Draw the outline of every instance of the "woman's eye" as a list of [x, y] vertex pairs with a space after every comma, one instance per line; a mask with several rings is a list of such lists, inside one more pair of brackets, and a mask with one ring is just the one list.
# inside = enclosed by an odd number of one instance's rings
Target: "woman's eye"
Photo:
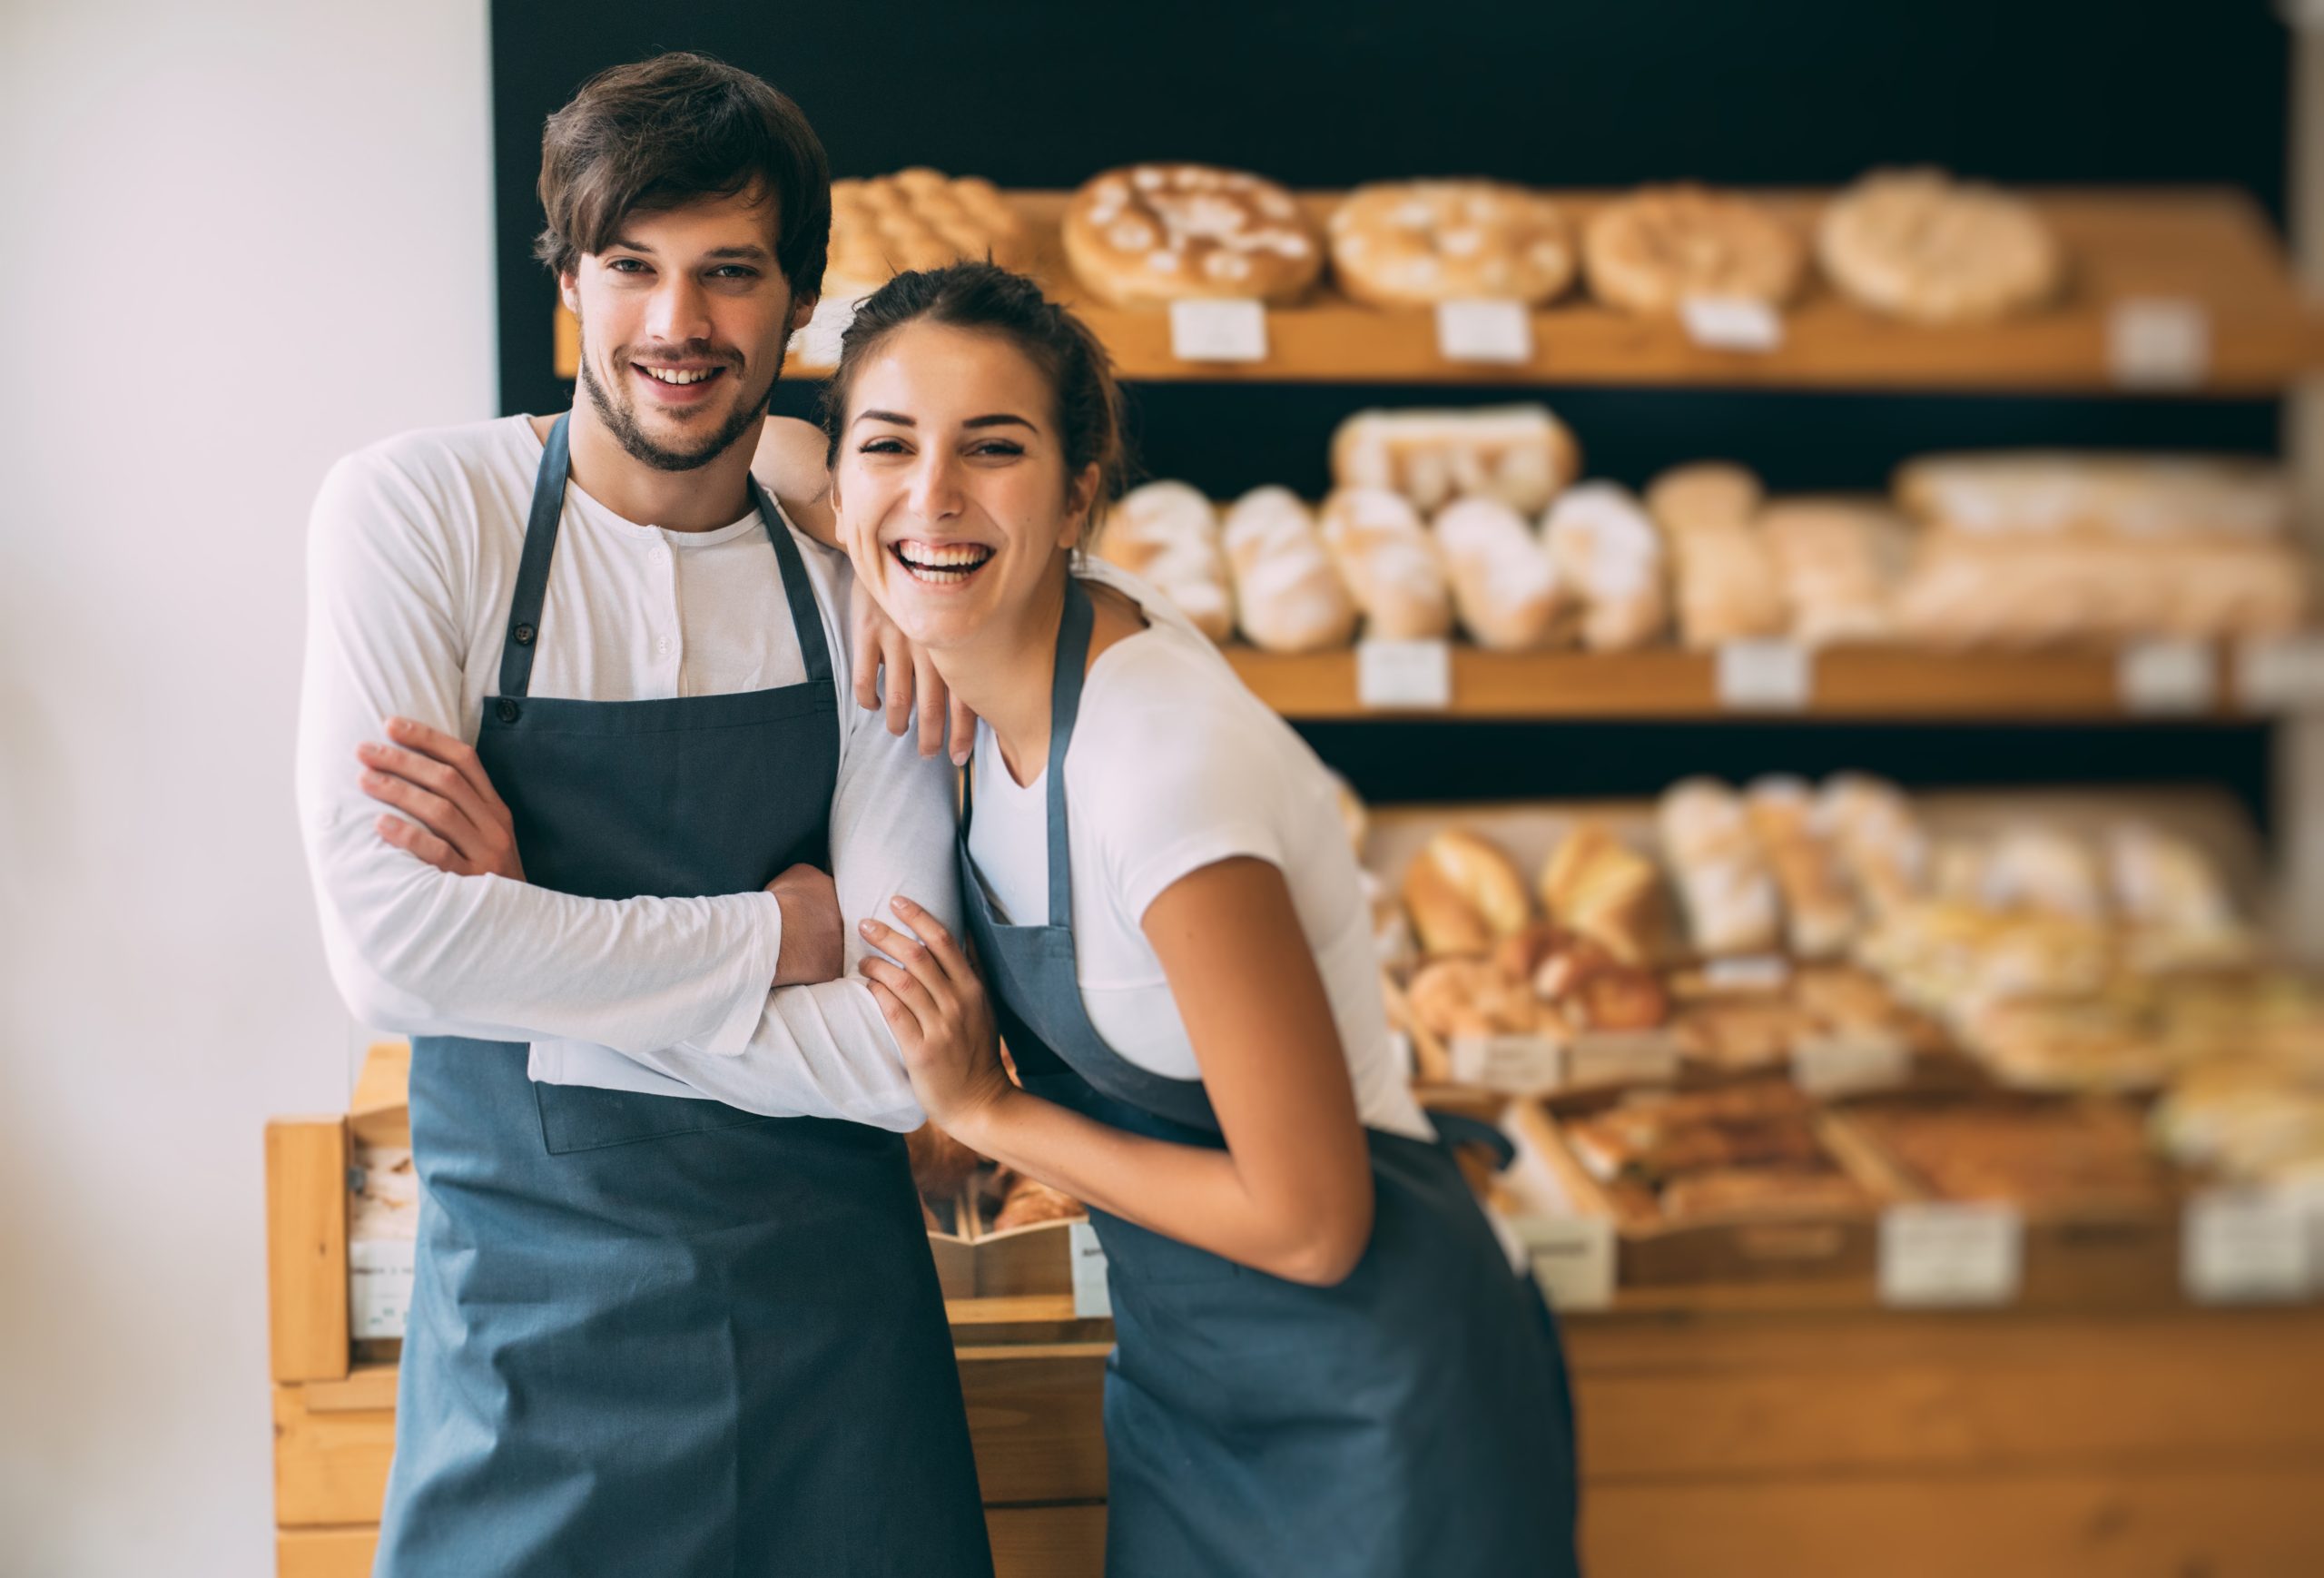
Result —
[[905, 452], [903, 445], [900, 441], [891, 438], [882, 438], [867, 440], [860, 449], [859, 453], [870, 455], [899, 455]]
[[1006, 440], [986, 440], [974, 447], [970, 452], [974, 455], [981, 457], [1012, 458], [1021, 456], [1024, 452], [1021, 446]]

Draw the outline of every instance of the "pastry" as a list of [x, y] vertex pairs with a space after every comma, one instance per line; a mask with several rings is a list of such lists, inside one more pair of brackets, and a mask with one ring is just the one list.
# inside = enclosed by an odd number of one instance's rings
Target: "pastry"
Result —
[[1827, 824], [1807, 783], [1793, 776], [1772, 775], [1750, 784], [1745, 796], [1751, 827], [1775, 876], [1784, 903], [1790, 952], [1801, 959], [1829, 958], [1845, 952], [1856, 934], [1859, 918], [1843, 864]]
[[1910, 528], [1904, 518], [1878, 503], [1834, 498], [1795, 498], [1772, 502], [1758, 514], [1758, 528], [1772, 556], [1790, 612], [1792, 638], [1810, 646], [1887, 640], [1895, 634], [1894, 597], [1905, 575], [1910, 553]]
[[1532, 917], [1522, 878], [1504, 853], [1484, 838], [1462, 829], [1445, 829], [1431, 838], [1407, 866], [1403, 883], [1403, 900], [1424, 952], [1433, 954], [1483, 954], [1501, 939], [1521, 930]]
[[1548, 553], [1520, 515], [1512, 507], [1490, 498], [1467, 498], [1449, 505], [1434, 518], [1433, 529], [1449, 572], [1453, 602], [1463, 627], [1481, 646], [1502, 651], [1533, 650], [1554, 644], [1566, 632], [1561, 621], [1571, 609], [1570, 595], [1561, 585]]
[[1670, 1006], [1659, 982], [1651, 971], [1619, 959], [1600, 942], [1547, 922], [1535, 922], [1502, 939], [1492, 953], [1492, 964], [1506, 979], [1524, 984], [1538, 1000], [1554, 1011], [1557, 1021], [1567, 1029], [1631, 1032], [1654, 1028], [1667, 1021]]
[[1660, 956], [1667, 938], [1667, 918], [1660, 875], [1652, 860], [1630, 847], [1602, 824], [1586, 821], [1577, 824], [1551, 852], [1540, 876], [1539, 892], [1547, 912], [1556, 923], [1600, 944], [1619, 962], [1646, 965]]
[[1836, 197], [1826, 208], [1817, 232], [1817, 257], [1833, 283], [1860, 305], [1886, 315], [1933, 324], [1990, 321], [2042, 305], [2056, 294], [2063, 276], [2063, 253], [2049, 226], [2031, 205], [1986, 184], [1957, 182], [1939, 170], [1875, 172]]
[[1155, 586], [1213, 641], [1225, 641], [1233, 633], [1234, 611], [1229, 567], [1222, 544], [1216, 508], [1200, 491], [1183, 482], [1155, 481], [1128, 491], [1109, 510], [1097, 549], [1101, 557]]
[[1628, 649], [1653, 643], [1662, 636], [1670, 616], [1661, 537], [1638, 499], [1626, 489], [1613, 483], [1593, 482], [1571, 487], [1553, 502], [1542, 524], [1543, 539], [1561, 580], [1581, 599], [1581, 640], [1591, 650]]
[[832, 231], [822, 293], [833, 299], [866, 295], [900, 271], [940, 268], [957, 261], [990, 260], [1005, 268], [1021, 271], [1031, 263], [1032, 249], [1023, 222], [990, 182], [976, 177], [950, 178], [933, 169], [915, 168], [865, 180], [842, 179], [831, 182]]
[[1673, 542], [1699, 528], [1748, 525], [1757, 515], [1764, 501], [1764, 490], [1758, 478], [1745, 467], [1724, 461], [1701, 461], [1676, 467], [1659, 475], [1647, 488], [1644, 501], [1652, 518]]
[[1455, 1038], [1534, 1033], [1543, 1028], [1544, 1011], [1531, 991], [1488, 961], [1471, 957], [1433, 960], [1419, 968], [1406, 991], [1407, 1008], [1415, 1028], [1443, 1042]]
[[1296, 301], [1317, 281], [1324, 260], [1320, 236], [1287, 190], [1258, 175], [1198, 164], [1146, 163], [1108, 171], [1085, 183], [1069, 200], [1061, 225], [1065, 254], [1078, 280], [1098, 300], [1115, 306], [1157, 305], [1186, 299], [1237, 298], [1280, 303]]
[[1354, 300], [1382, 307], [1425, 306], [1448, 301], [1477, 299], [1546, 302], [1564, 291], [1575, 274], [1576, 260], [1570, 227], [1556, 204], [1521, 187], [1483, 181], [1426, 180], [1364, 185], [1353, 190], [1332, 215], [1328, 227], [1333, 267], [1341, 289]]
[[1345, 645], [1352, 636], [1357, 610], [1305, 503], [1285, 488], [1265, 487], [1247, 493], [1226, 510], [1221, 537], [1234, 577], [1236, 603], [1241, 631], [1255, 645], [1269, 651], [1308, 652]]
[[1709, 778], [1694, 778], [1670, 787], [1660, 799], [1658, 816], [1665, 851], [1677, 876], [1696, 949], [1708, 955], [1770, 952], [1777, 944], [1777, 891], [1740, 799], [1730, 788]]
[[1087, 1212], [1079, 1202], [1046, 1184], [1020, 1176], [1015, 1179], [993, 1220], [990, 1231], [997, 1233], [1048, 1222], [1086, 1218]]
[[1452, 595], [1438, 543], [1411, 502], [1399, 493], [1378, 488], [1342, 488], [1326, 497], [1318, 511], [1319, 529], [1363, 616], [1365, 636], [1387, 639], [1440, 638], [1449, 633], [1452, 621]]
[[1690, 184], [1648, 188], [1601, 207], [1584, 227], [1583, 253], [1590, 292], [1605, 304], [1639, 313], [1672, 313], [1691, 298], [1742, 299], [1778, 308], [1797, 294], [1805, 272], [1807, 244], [1790, 226], [1755, 202]]
[[2082, 840], [2055, 828], [2024, 824], [2007, 829], [1990, 846], [1983, 867], [1981, 902], [1989, 909], [2002, 910], [2027, 908], [2063, 917], [2094, 922], [2106, 912], [2104, 887], [2094, 852]]
[[1463, 409], [1364, 410], [1345, 419], [1334, 433], [1330, 457], [1334, 483], [1341, 487], [1380, 487], [1402, 493], [1426, 514], [1460, 497], [1495, 498], [1529, 517], [1537, 514], [1580, 473], [1580, 449], [1571, 431], [1545, 406], [1521, 405]]
[[1682, 644], [1696, 649], [1710, 648], [1728, 641], [1781, 636], [1789, 629], [1789, 610], [1776, 559], [1755, 523], [1708, 521], [1672, 534], [1678, 619]]
[[2173, 958], [2233, 955], [2243, 947], [2243, 934], [2220, 871], [2205, 853], [2191, 842], [2142, 823], [2127, 823], [2110, 828], [2105, 839], [2109, 891], [2122, 916], [2153, 940], [2150, 950], [2167, 943]]

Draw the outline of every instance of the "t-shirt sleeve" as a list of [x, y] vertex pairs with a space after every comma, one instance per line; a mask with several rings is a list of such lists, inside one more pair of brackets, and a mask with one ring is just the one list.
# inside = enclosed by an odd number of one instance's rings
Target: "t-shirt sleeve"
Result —
[[1196, 870], [1231, 858], [1252, 857], [1286, 868], [1290, 841], [1285, 821], [1291, 785], [1280, 745], [1234, 709], [1187, 705], [1182, 695], [1176, 703], [1110, 709], [1098, 741], [1098, 841], [1108, 870], [1108, 885], [1124, 917], [1135, 926], [1160, 893]]

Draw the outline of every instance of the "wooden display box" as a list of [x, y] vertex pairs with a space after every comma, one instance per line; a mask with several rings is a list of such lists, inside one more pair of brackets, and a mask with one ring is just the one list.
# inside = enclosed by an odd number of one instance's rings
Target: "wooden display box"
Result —
[[1005, 1298], [1068, 1295], [1072, 1292], [1070, 1232], [1075, 1218], [1038, 1223], [996, 1231], [982, 1221], [971, 1183], [939, 1216], [950, 1218], [945, 1230], [931, 1230], [929, 1237], [944, 1295], [948, 1299]]
[[1784, 1215], [1709, 1215], [1673, 1222], [1601, 1183], [1582, 1165], [1566, 1140], [1561, 1120], [1592, 1113], [1613, 1105], [1620, 1098], [1600, 1095], [1558, 1101], [1513, 1103], [1506, 1120], [1543, 1163], [1575, 1214], [1606, 1218], [1615, 1225], [1616, 1280], [1620, 1288], [1809, 1282], [1842, 1284], [1869, 1291], [1876, 1277], [1880, 1208], [1897, 1195], [1891, 1179], [1832, 1140], [1829, 1116], [1817, 1119], [1818, 1132], [1836, 1164], [1865, 1189], [1868, 1201], [1861, 1209]]

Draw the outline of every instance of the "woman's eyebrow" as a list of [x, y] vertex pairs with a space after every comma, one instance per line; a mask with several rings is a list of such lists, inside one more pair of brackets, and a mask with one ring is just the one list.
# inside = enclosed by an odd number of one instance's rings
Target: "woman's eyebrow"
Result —
[[856, 423], [871, 420], [909, 427], [917, 427], [914, 419], [903, 414], [874, 409], [868, 409], [859, 413], [854, 419]]
[[1032, 430], [1035, 426], [1029, 420], [1017, 415], [1007, 413], [994, 413], [970, 419], [961, 425], [966, 429], [980, 429], [1005, 425], [1018, 425]]

